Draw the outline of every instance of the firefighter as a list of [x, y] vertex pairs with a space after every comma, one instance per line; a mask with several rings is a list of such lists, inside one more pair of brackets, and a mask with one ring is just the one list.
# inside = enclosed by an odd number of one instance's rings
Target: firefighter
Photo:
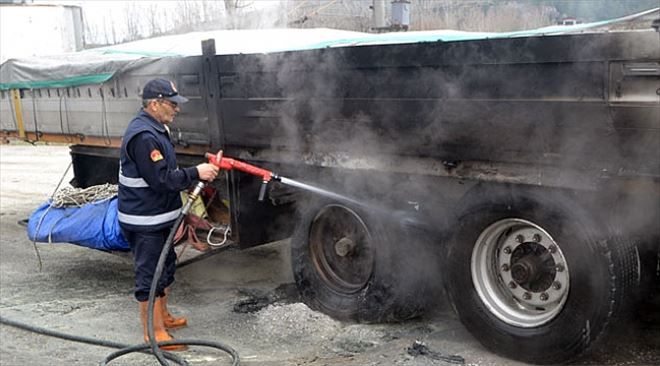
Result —
[[[145, 342], [149, 342], [147, 326], [147, 306], [150, 288], [159, 257], [173, 223], [179, 215], [182, 204], [180, 192], [190, 186], [192, 182], [198, 179], [208, 181], [215, 179], [218, 173], [218, 168], [212, 164], [204, 163], [194, 167], [178, 168], [174, 147], [170, 140], [168, 124], [172, 122], [180, 109], [180, 105], [189, 100], [179, 94], [173, 82], [159, 78], [150, 81], [144, 86], [142, 96], [142, 108], [129, 124], [124, 134], [120, 152], [118, 216], [122, 232], [129, 243], [134, 260], [135, 282], [135, 296], [139, 304]], [[172, 247], [168, 254], [163, 273], [156, 290], [156, 298], [154, 308], [154, 330], [157, 342], [173, 340], [167, 329], [179, 328], [187, 325], [187, 319], [183, 317], [175, 317], [170, 314], [167, 307], [167, 298], [174, 279], [176, 255]], [[186, 349], [185, 345], [175, 345], [161, 348], [174, 351]]]

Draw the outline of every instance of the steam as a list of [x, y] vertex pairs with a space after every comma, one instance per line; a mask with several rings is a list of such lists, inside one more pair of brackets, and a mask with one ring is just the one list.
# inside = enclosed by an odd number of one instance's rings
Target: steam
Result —
[[[278, 82], [275, 89], [255, 97], [264, 98], [272, 119], [258, 122], [276, 131], [269, 148], [291, 156], [293, 169], [279, 173], [358, 200], [369, 216], [393, 229], [379, 245], [406, 253], [403, 263], [386, 263], [406, 274], [390, 284], [402, 291], [417, 291], [432, 278], [441, 278], [438, 254], [445, 237], [432, 230], [417, 230], [417, 226], [450, 227], [460, 207], [460, 197], [480, 180], [542, 186], [547, 190], [577, 189], [577, 196], [605, 232], [610, 228], [640, 245], [651, 237], [648, 232], [657, 232], [660, 215], [658, 184], [634, 171], [627, 171], [635, 178], [629, 187], [619, 187], [619, 176], [646, 157], [653, 162], [644, 169], [658, 175], [658, 160], [644, 149], [658, 145], [659, 135], [651, 130], [646, 138], [618, 129], [608, 98], [611, 71], [616, 65], [598, 58], [618, 51], [618, 45], [603, 41], [614, 38], [583, 35], [400, 46], [387, 46], [295, 52], [259, 57], [258, 68]], [[634, 138], [649, 143], [635, 147]], [[332, 167], [318, 172], [314, 166]], [[409, 274], [408, 267], [419, 270]], [[412, 242], [414, 255], [409, 255]]]

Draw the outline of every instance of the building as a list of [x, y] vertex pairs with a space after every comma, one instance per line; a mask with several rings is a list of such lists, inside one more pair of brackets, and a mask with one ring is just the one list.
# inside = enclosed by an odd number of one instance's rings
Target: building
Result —
[[10, 58], [17, 58], [74, 52], [82, 49], [84, 44], [83, 39], [83, 19], [81, 7], [76, 6], [44, 4], [32, 3], [34, 2], [0, 0], [0, 63]]

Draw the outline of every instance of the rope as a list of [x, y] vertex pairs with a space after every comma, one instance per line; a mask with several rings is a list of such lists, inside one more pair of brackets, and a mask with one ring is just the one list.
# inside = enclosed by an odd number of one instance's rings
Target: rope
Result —
[[214, 227], [211, 228], [208, 233], [207, 238], [207, 243], [211, 246], [218, 247], [222, 246], [227, 242], [228, 236], [229, 235], [231, 235], [231, 228], [228, 224], [224, 231], [224, 237], [222, 241], [218, 243], [214, 243], [211, 241], [211, 237], [214, 231], [217, 230], [222, 230], [223, 228], [222, 226]]
[[[73, 138], [71, 138], [71, 134], [69, 122], [69, 115], [68, 104], [67, 102], [68, 98], [65, 98], [66, 93], [61, 93], [59, 100], [59, 116], [60, 122], [61, 132], [67, 142], [73, 142]], [[63, 110], [66, 116], [67, 132], [64, 131], [64, 127]], [[61, 107], [64, 103], [64, 108]]]
[[66, 187], [56, 192], [52, 198], [51, 207], [57, 208], [66, 207], [71, 207], [75, 206], [80, 207], [88, 203], [95, 202], [101, 202], [109, 199], [118, 194], [118, 186], [116, 185], [105, 183], [107, 184], [93, 186], [86, 188], [82, 188]]
[[18, 123], [16, 113], [16, 109], [15, 111], [13, 96], [11, 90], [9, 92], [9, 103], [12, 117], [14, 124], [14, 126], [17, 132], [19, 131]]
[[[216, 227], [212, 226], [207, 235], [207, 244], [213, 247], [220, 247], [224, 246], [228, 239], [231, 234], [231, 225], [221, 225]], [[211, 241], [211, 237], [214, 231], [218, 230], [222, 230], [224, 227], [224, 237], [222, 241], [218, 243], [214, 243]], [[212, 195], [205, 207], [205, 209], [207, 212], [215, 197], [217, 193], [217, 190], [214, 190]]]
[[34, 93], [34, 89], [30, 89], [31, 99], [32, 99], [33, 117], [34, 127], [35, 137], [35, 141], [39, 141], [39, 135], [37, 118], [36, 101]]
[[107, 109], [105, 97], [103, 89], [104, 83], [100, 84], [101, 108], [101, 131], [104, 141], [106, 145], [110, 146], [112, 142], [110, 135], [109, 130], [107, 115]]
[[[33, 241], [33, 245], [38, 261], [39, 267], [39, 271], [41, 271], [43, 267], [42, 259], [36, 243], [36, 237], [37, 237], [42, 224], [45, 217], [48, 212], [52, 208], [52, 204], [44, 213], [41, 217], [38, 223], [36, 230], [35, 237], [35, 241]], [[68, 172], [72, 166], [73, 162], [71, 161], [62, 175], [55, 189], [51, 195], [51, 200], [53, 198]], [[50, 233], [49, 235], [49, 241], [50, 239]]]

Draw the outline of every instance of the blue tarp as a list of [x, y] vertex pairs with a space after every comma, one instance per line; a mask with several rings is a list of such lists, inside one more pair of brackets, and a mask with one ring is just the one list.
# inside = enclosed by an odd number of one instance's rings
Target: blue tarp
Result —
[[117, 196], [107, 200], [89, 203], [81, 207], [74, 207], [58, 208], [50, 207], [50, 201], [43, 204], [29, 217], [27, 232], [30, 240], [45, 243], [70, 243], [105, 251], [129, 251], [129, 245], [121, 233], [117, 215]]

